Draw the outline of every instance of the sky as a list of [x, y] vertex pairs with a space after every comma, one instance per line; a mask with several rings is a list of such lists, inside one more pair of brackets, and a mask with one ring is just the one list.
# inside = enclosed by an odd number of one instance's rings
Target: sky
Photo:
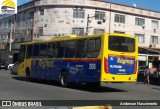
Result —
[[136, 7], [141, 8], [147, 9], [151, 10], [158, 11], [160, 12], [160, 0], [105, 0], [108, 1], [112, 2], [126, 5], [133, 6], [133, 4], [136, 4]]
[[33, 0], [17, 0], [18, 6], [28, 2]]
[[[147, 9], [151, 10], [158, 11], [160, 12], [160, 0], [105, 0], [108, 1], [112, 2], [126, 5], [133, 6], [133, 4], [136, 4], [136, 7], [141, 8]], [[18, 6], [27, 2], [32, 1], [30, 0], [17, 0], [18, 2]]]

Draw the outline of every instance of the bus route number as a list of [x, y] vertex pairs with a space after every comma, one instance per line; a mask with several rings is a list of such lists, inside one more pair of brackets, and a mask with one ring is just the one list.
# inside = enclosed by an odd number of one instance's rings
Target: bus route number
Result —
[[95, 70], [96, 68], [96, 64], [94, 63], [90, 63], [89, 66], [90, 71], [91, 70]]

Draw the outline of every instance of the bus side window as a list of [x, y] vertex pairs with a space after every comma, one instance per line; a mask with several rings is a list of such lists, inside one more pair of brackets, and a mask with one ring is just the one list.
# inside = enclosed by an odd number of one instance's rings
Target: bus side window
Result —
[[67, 41], [66, 44], [65, 57], [66, 58], [73, 58], [75, 55], [75, 47], [76, 41]]
[[50, 43], [48, 44], [47, 57], [50, 58], [54, 58], [55, 56], [55, 43]]
[[21, 63], [24, 61], [25, 57], [26, 49], [26, 45], [21, 45], [20, 54], [19, 52], [18, 58], [18, 62]]
[[64, 45], [65, 42], [61, 41], [62, 42], [56, 42], [55, 51], [55, 57], [58, 58], [63, 58], [64, 57], [64, 53], [65, 47], [64, 48], [65, 43]]
[[90, 58], [97, 58], [99, 54], [101, 46], [101, 39], [100, 38], [98, 39], [89, 39], [88, 42], [87, 57]]
[[87, 39], [80, 39], [82, 40], [77, 40], [77, 44], [76, 53], [76, 58], [85, 58], [86, 57], [87, 49]]
[[47, 44], [40, 44], [40, 51], [39, 55], [41, 58], [45, 58], [46, 57], [47, 49]]
[[96, 48], [96, 50], [99, 54], [101, 47], [101, 39], [99, 38], [100, 39], [96, 39], [96, 46], [95, 44]]
[[33, 53], [33, 57], [38, 58], [39, 54], [39, 44], [35, 44], [34, 46]]
[[33, 45], [28, 45], [27, 47], [26, 58], [31, 58], [32, 57]]

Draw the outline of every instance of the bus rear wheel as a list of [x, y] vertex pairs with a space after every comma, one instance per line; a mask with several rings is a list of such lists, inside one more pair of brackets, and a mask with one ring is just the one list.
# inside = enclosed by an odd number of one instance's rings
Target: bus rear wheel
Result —
[[63, 71], [60, 76], [60, 85], [63, 87], [68, 87], [68, 79], [67, 72], [65, 71]]

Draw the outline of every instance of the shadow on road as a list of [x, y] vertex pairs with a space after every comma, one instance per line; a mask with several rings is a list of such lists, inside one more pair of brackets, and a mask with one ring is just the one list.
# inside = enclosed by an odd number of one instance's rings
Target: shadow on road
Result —
[[153, 89], [160, 90], [160, 88], [151, 88]]
[[13, 76], [12, 78], [16, 80], [25, 81], [26, 81], [26, 78], [24, 77], [19, 77]]
[[97, 93], [110, 92], [127, 92], [127, 91], [115, 88], [108, 87], [104, 86], [94, 87], [89, 87], [85, 85], [80, 85], [77, 87], [70, 87], [73, 89], [85, 91]]
[[[86, 85], [77, 85], [75, 84], [67, 88], [72, 89], [84, 91], [93, 92], [97, 93], [108, 92], [127, 92], [127, 91], [115, 88], [108, 87], [104, 86], [94, 87], [90, 87]], [[33, 79], [29, 81], [27, 81], [25, 77], [12, 77], [13, 79], [21, 81], [25, 81], [39, 84], [43, 84], [48, 85], [60, 87], [59, 83], [55, 81], [49, 81], [41, 80]]]

